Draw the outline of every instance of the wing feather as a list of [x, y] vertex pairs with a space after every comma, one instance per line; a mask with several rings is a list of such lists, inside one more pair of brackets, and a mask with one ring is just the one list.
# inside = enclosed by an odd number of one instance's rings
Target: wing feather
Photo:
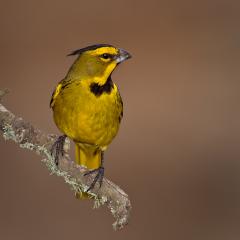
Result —
[[62, 88], [62, 84], [60, 83], [59, 83], [56, 88], [52, 95], [50, 103], [50, 107], [53, 108], [55, 101], [60, 92]]

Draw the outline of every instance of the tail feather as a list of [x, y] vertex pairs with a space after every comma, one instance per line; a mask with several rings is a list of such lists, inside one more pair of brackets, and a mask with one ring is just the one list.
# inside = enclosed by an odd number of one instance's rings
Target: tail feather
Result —
[[[101, 151], [95, 148], [91, 147], [93, 146], [80, 144], [77, 143], [75, 148], [76, 154], [75, 160], [78, 165], [84, 166], [91, 170], [92, 169], [96, 169], [100, 167], [101, 163]], [[75, 195], [77, 199], [82, 199], [80, 200], [92, 198], [91, 197], [87, 192], [76, 192]]]
[[75, 159], [76, 163], [89, 169], [96, 169], [100, 167], [101, 163], [101, 151], [89, 145], [80, 144], [76, 144], [76, 157]]

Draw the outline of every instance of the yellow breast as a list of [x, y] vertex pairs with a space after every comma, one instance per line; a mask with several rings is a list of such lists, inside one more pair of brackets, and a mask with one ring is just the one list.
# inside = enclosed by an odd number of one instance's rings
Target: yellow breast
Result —
[[97, 96], [91, 92], [87, 81], [83, 82], [70, 83], [66, 88], [59, 90], [59, 94], [55, 98], [53, 107], [54, 119], [57, 126], [61, 131], [76, 142], [86, 143], [101, 146], [99, 147], [104, 148], [111, 143], [112, 139], [116, 136], [119, 128], [122, 112], [122, 101], [116, 85], [114, 84], [110, 93], [102, 93], [101, 95]]

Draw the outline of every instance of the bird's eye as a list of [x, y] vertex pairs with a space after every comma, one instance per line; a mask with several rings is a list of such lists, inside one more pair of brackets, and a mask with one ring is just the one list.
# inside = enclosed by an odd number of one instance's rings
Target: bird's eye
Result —
[[108, 59], [111, 58], [111, 55], [106, 53], [105, 53], [100, 56], [104, 59]]

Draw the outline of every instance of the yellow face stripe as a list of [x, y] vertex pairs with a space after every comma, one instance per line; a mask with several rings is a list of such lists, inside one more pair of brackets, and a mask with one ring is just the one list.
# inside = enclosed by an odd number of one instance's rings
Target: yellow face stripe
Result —
[[108, 65], [103, 73], [103, 75], [94, 77], [94, 81], [98, 83], [100, 85], [101, 85], [105, 84], [107, 79], [113, 70], [116, 66], [117, 65], [115, 61], [112, 62]]
[[118, 49], [117, 49], [113, 47], [99, 47], [101, 48], [96, 48], [98, 49], [87, 51], [90, 53], [88, 54], [95, 55], [101, 55], [105, 53], [107, 53], [113, 55], [117, 55], [118, 53]]
[[[99, 86], [100, 85], [106, 84], [105, 83], [108, 77], [116, 66], [118, 64], [114, 61], [111, 61], [111, 59], [103, 59], [101, 60], [107, 63], [108, 61], [109, 63], [106, 67], [106, 68], [101, 76], [95, 76], [94, 79], [95, 82], [98, 82]], [[91, 50], [87, 51], [88, 54], [94, 56], [100, 56], [105, 53], [112, 55], [117, 55], [119, 50], [117, 48], [109, 46], [110, 47], [101, 47], [94, 50]]]

